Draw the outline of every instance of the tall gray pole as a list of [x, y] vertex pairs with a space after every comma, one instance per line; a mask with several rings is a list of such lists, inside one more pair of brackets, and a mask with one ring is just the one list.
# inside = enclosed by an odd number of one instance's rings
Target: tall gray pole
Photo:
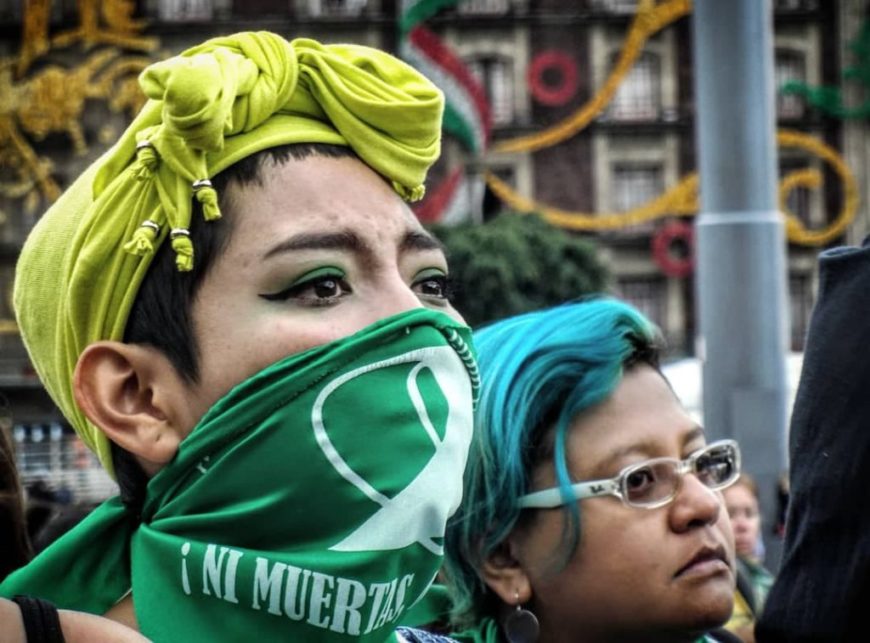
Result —
[[700, 177], [701, 210], [697, 222], [697, 287], [699, 347], [703, 359], [703, 402], [705, 423], [710, 438], [733, 437], [739, 441], [744, 455], [744, 469], [758, 479], [767, 528], [772, 515], [775, 479], [784, 468], [787, 395], [785, 357], [788, 332], [784, 230], [777, 199], [777, 164], [773, 67], [772, 9], [768, 0], [695, 0], [693, 14], [697, 143]]

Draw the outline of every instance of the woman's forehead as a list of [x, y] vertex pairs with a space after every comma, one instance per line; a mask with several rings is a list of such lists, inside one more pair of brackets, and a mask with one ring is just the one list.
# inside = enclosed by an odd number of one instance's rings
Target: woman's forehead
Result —
[[301, 160], [291, 160], [279, 165], [270, 165], [264, 168], [261, 182], [242, 186], [231, 184], [229, 198], [233, 205], [234, 235], [244, 241], [251, 240], [256, 244], [274, 244], [298, 235], [349, 233], [372, 244], [396, 245], [402, 242], [410, 231], [427, 235], [409, 207], [379, 176], [359, 160], [351, 158], [312, 157]]
[[569, 455], [575, 454], [572, 460], [583, 469], [594, 470], [629, 457], [683, 457], [687, 448], [694, 448], [705, 440], [703, 431], [684, 410], [675, 397], [661, 374], [650, 366], [640, 365], [628, 371], [608, 399], [575, 420], [570, 434]]

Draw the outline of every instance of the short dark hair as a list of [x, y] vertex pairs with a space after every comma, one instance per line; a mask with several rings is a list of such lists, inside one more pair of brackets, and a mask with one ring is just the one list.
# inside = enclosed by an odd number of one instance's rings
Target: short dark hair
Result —
[[[180, 272], [176, 269], [174, 252], [168, 242], [164, 242], [158, 250], [142, 283], [126, 324], [124, 342], [151, 346], [164, 354], [181, 377], [189, 383], [196, 383], [199, 378], [199, 351], [192, 323], [192, 306], [198, 291], [210, 269], [227, 247], [236, 221], [229, 200], [225, 197], [226, 189], [234, 183], [240, 186], [263, 184], [262, 170], [269, 164], [279, 166], [290, 160], [302, 160], [315, 156], [331, 158], [358, 158], [352, 148], [339, 144], [301, 143], [269, 148], [245, 158], [213, 177], [212, 183], [218, 195], [223, 218], [203, 224], [201, 205], [194, 199], [190, 237], [196, 254], [193, 269], [188, 272]], [[132, 454], [112, 443], [112, 459], [122, 499], [128, 507], [138, 510], [144, 500], [147, 477]]]

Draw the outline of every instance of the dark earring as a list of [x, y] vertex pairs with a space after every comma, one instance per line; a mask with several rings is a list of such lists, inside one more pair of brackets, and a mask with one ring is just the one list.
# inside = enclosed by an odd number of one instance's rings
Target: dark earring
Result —
[[503, 630], [508, 642], [509, 643], [535, 643], [539, 635], [539, 624], [537, 618], [532, 612], [521, 607], [519, 599], [519, 594], [516, 590], [516, 609], [509, 614], [505, 619], [503, 623]]

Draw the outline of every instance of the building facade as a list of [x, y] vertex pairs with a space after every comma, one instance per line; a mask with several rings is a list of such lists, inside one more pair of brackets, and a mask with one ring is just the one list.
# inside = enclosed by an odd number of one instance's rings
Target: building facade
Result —
[[[524, 195], [556, 209], [586, 213], [625, 213], [654, 200], [695, 170], [691, 23], [687, 14], [652, 35], [606, 105], [585, 128], [558, 144], [532, 152], [488, 155], [487, 165]], [[483, 59], [499, 72], [481, 75], [493, 108], [493, 142], [543, 130], [570, 119], [579, 107], [599, 99], [623, 53], [638, 4], [635, 0], [612, 0], [517, 2], [493, 0], [480, 3], [472, 21], [461, 11], [434, 21], [462, 58], [479, 68]], [[655, 261], [655, 238], [669, 217], [595, 232], [581, 232], [594, 237], [613, 274], [613, 291], [637, 305], [663, 328], [673, 354], [692, 353], [694, 332], [693, 282], [690, 274], [671, 274]], [[783, 0], [775, 2], [775, 81], [778, 89], [793, 81], [811, 86], [838, 85], [849, 40], [855, 37], [865, 15], [860, 3]], [[813, 111], [798, 94], [777, 94], [778, 127], [802, 131], [841, 152], [861, 183], [861, 203], [866, 203], [866, 122], [845, 123]], [[796, 186], [785, 197], [785, 206], [809, 229], [825, 228], [842, 206], [842, 187], [821, 159], [785, 146], [778, 151], [782, 176], [811, 167], [826, 178], [820, 190]], [[819, 246], [788, 245], [791, 349], [801, 350], [813, 302], [815, 257]], [[551, 92], [533, 91], [534, 85], [549, 83]]]

